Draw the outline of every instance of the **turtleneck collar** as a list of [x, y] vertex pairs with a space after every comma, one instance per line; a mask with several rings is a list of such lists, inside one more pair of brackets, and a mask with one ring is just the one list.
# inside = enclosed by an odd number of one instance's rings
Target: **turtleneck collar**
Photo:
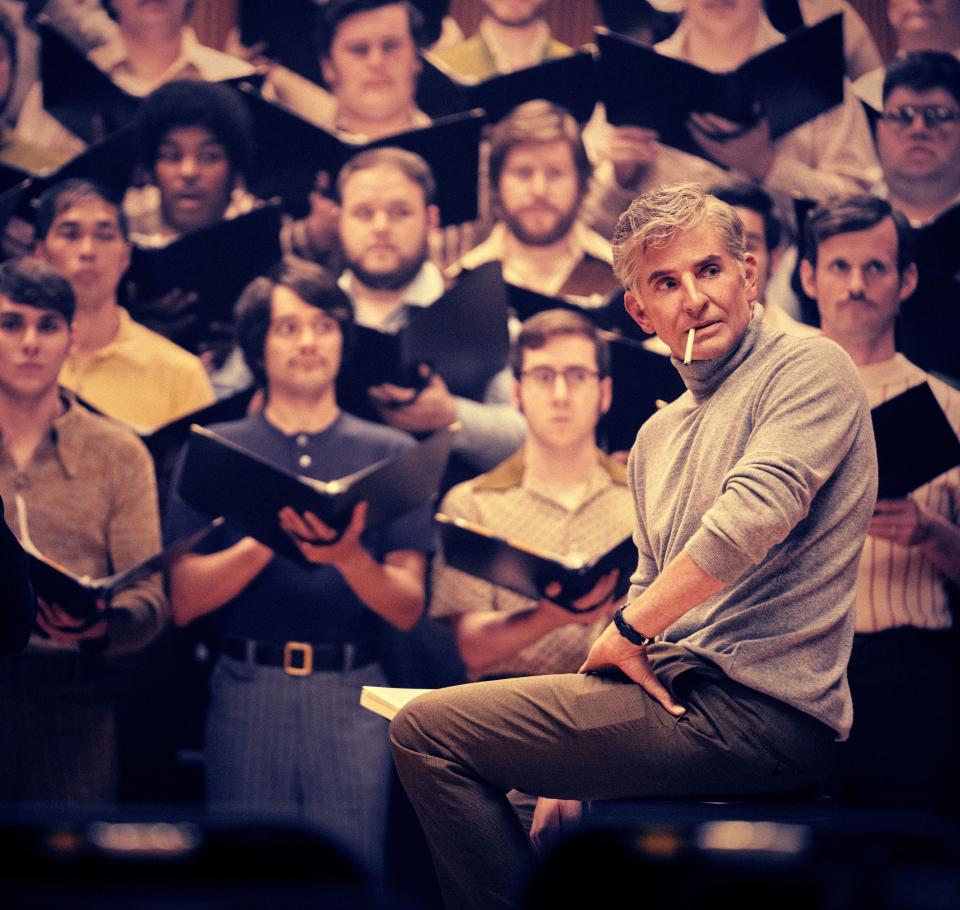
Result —
[[670, 357], [685, 384], [697, 401], [707, 398], [733, 373], [752, 351], [758, 339], [762, 322], [763, 308], [757, 302], [753, 306], [752, 317], [743, 335], [737, 344], [726, 354], [713, 359], [694, 361], [687, 366], [676, 357]]

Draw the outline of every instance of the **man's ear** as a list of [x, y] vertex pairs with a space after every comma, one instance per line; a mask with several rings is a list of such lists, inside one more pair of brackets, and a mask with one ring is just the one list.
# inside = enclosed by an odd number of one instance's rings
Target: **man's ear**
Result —
[[649, 334], [655, 334], [654, 327], [647, 317], [640, 298], [631, 291], [627, 291], [624, 296], [624, 305], [628, 314], [643, 330]]
[[612, 380], [609, 375], [600, 380], [599, 414], [601, 417], [609, 411], [612, 403]]
[[520, 391], [520, 381], [516, 377], [512, 377], [511, 392], [511, 404], [522, 414], [523, 412], [523, 408]]
[[814, 268], [811, 262], [806, 259], [802, 259], [800, 263], [800, 277], [801, 285], [806, 295], [813, 300], [816, 300], [818, 295]]
[[745, 256], [744, 263], [744, 272], [745, 286], [747, 293], [749, 302], [752, 303], [758, 299], [759, 293], [759, 271], [757, 261], [753, 254], [748, 252]]
[[333, 92], [336, 81], [336, 71], [332, 63], [328, 57], [321, 57], [319, 62], [323, 79], [327, 89]]
[[911, 263], [900, 276], [900, 288], [897, 302], [902, 303], [909, 299], [916, 289], [918, 282], [918, 271], [916, 263]]
[[435, 205], [429, 205], [426, 210], [427, 216], [427, 226], [429, 231], [437, 230], [440, 226], [440, 215], [438, 207]]

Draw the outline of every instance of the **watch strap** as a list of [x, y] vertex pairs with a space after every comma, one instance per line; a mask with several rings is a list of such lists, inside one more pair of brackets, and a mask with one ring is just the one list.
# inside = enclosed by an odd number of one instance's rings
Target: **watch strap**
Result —
[[633, 627], [623, 616], [623, 612], [629, 604], [625, 603], [617, 609], [614, 615], [614, 623], [620, 635], [625, 638], [633, 644], [639, 646], [647, 646], [655, 642], [655, 638], [645, 636]]

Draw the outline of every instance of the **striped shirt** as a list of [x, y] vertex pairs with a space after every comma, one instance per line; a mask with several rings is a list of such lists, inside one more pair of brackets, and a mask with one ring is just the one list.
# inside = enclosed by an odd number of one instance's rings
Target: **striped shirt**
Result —
[[[951, 625], [945, 577], [917, 547], [905, 547], [883, 539], [867, 536], [859, 568], [856, 607], [856, 629], [857, 633], [872, 632], [907, 625], [928, 629], [944, 629]], [[960, 393], [917, 367], [899, 353], [893, 359], [858, 367], [866, 389], [870, 406], [874, 407], [917, 385], [928, 382], [954, 430], [960, 435]], [[960, 525], [960, 465], [911, 493], [916, 502]]]

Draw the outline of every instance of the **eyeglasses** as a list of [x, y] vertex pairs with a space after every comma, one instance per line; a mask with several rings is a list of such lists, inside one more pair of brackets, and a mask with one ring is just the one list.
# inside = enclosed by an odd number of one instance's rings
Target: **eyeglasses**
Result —
[[960, 118], [960, 110], [942, 105], [904, 105], [883, 112], [882, 119], [888, 121], [896, 128], [902, 130], [911, 127], [918, 116], [922, 118], [925, 129], [943, 128], [947, 125], [956, 123]]
[[531, 380], [536, 386], [546, 390], [552, 390], [559, 376], [563, 377], [565, 385], [571, 390], [576, 390], [582, 388], [591, 380], [600, 376], [599, 371], [581, 367], [573, 366], [558, 370], [551, 367], [541, 366], [520, 372], [521, 377]]

